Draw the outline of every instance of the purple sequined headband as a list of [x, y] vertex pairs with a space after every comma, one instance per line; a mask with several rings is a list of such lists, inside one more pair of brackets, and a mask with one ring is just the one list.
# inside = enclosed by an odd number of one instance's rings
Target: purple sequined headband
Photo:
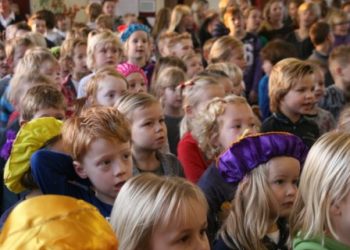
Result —
[[248, 173], [261, 164], [267, 162], [274, 157], [283, 156], [289, 156], [298, 160], [302, 166], [307, 156], [308, 151], [307, 147], [300, 138], [292, 134], [281, 132], [271, 132], [269, 133], [261, 133], [245, 137], [238, 141], [232, 144], [230, 148], [219, 156], [216, 165], [222, 177], [229, 183], [238, 184], [244, 177]]

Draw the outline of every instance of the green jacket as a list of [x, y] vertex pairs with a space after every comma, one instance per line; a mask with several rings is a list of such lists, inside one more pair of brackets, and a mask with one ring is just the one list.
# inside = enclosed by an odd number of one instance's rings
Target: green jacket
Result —
[[325, 237], [322, 245], [322, 241], [320, 238], [308, 239], [302, 239], [298, 237], [296, 237], [293, 241], [293, 250], [350, 250], [350, 246], [347, 246], [343, 244], [338, 241]]

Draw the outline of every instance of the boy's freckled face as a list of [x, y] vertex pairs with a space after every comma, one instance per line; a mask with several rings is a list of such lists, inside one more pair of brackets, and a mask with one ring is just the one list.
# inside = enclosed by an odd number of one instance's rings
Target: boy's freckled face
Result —
[[130, 142], [121, 142], [117, 140], [107, 140], [102, 138], [98, 138], [91, 143], [85, 155], [80, 163], [75, 163], [75, 169], [78, 175], [83, 178], [89, 178], [95, 190], [97, 198], [106, 203], [113, 204], [116, 197], [122, 186], [128, 179], [132, 177], [132, 166], [131, 147]]

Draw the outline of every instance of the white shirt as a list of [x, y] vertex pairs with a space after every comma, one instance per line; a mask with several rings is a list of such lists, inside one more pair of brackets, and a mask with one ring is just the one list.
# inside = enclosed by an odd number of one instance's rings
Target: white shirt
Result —
[[0, 22], [2, 25], [2, 26], [6, 28], [14, 19], [15, 21], [15, 16], [14, 12], [11, 12], [9, 16], [6, 18], [4, 18], [0, 13]]

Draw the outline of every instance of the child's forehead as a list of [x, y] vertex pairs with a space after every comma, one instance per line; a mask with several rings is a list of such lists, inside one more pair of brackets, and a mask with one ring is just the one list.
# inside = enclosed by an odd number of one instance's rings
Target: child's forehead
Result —
[[96, 44], [95, 48], [97, 49], [108, 48], [118, 48], [117, 44], [115, 42], [111, 41], [107, 41], [103, 42]]
[[141, 38], [148, 38], [148, 34], [144, 31], [142, 30], [138, 30], [136, 31], [135, 31], [131, 34], [129, 39], [132, 40], [130, 39]]

